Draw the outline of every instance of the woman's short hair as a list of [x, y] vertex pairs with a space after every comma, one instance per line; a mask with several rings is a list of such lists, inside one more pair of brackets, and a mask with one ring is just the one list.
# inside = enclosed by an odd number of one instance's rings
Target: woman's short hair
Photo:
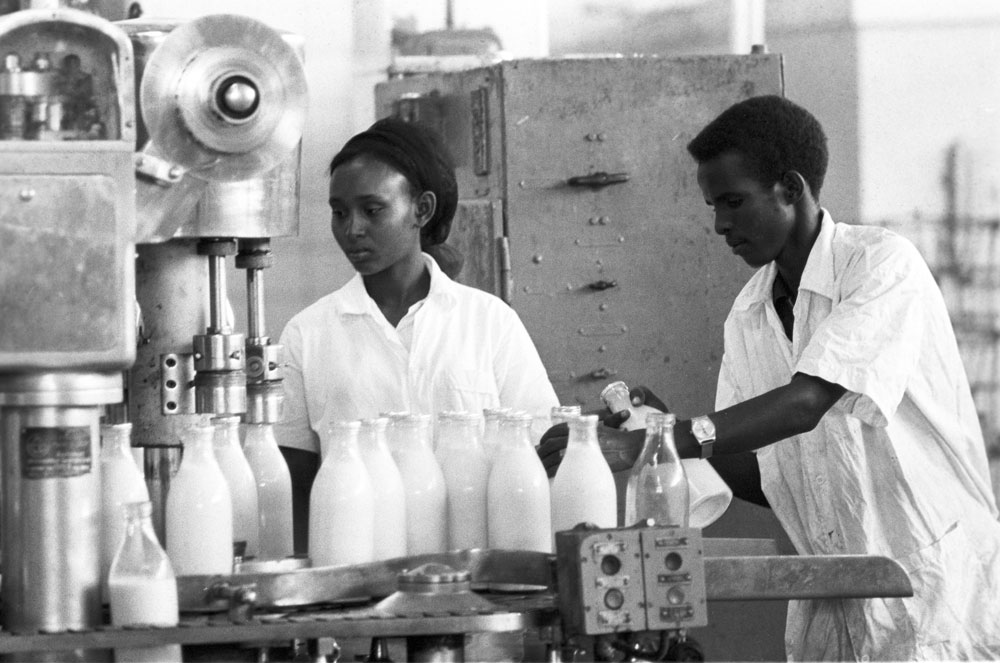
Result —
[[774, 95], [751, 97], [731, 106], [700, 131], [687, 146], [688, 151], [700, 164], [728, 153], [737, 153], [744, 157], [758, 180], [767, 186], [775, 183], [788, 171], [794, 170], [800, 173], [808, 184], [814, 197], [819, 197], [828, 165], [827, 139], [819, 121], [808, 111], [783, 97]]
[[427, 191], [434, 192], [436, 199], [436, 206], [434, 214], [421, 230], [421, 242], [425, 247], [442, 243], [447, 239], [458, 202], [458, 191], [453, 158], [439, 135], [425, 126], [390, 117], [379, 120], [366, 130], [352, 137], [332, 159], [329, 170], [331, 175], [337, 167], [363, 154], [379, 160], [402, 174], [408, 181], [415, 196]]

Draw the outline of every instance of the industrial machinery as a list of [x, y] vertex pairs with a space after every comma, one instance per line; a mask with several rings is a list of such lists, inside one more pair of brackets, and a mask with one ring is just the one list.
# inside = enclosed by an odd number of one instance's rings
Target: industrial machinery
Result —
[[[713, 602], [849, 596], [905, 596], [912, 591], [900, 565], [883, 558], [781, 556], [768, 542], [707, 537], [697, 530], [644, 526], [611, 530], [576, 529], [558, 534], [556, 556], [522, 551], [467, 550], [345, 567], [252, 563], [235, 566], [232, 575], [178, 578], [182, 624], [175, 628], [114, 628], [106, 626], [99, 593], [99, 422], [117, 417], [133, 422], [161, 534], [164, 499], [181, 450], [179, 430], [205, 414], [241, 413], [247, 422], [275, 422], [280, 415], [281, 350], [267, 336], [261, 278], [272, 260], [270, 238], [298, 233], [299, 142], [307, 101], [300, 40], [242, 16], [208, 16], [187, 22], [134, 19], [113, 24], [79, 10], [24, 10], [0, 17], [0, 325], [0, 443], [2, 447], [2, 584], [0, 588], [0, 656], [17, 660], [102, 660], [115, 648], [180, 643], [190, 648], [229, 646], [226, 656], [256, 660], [333, 656], [333, 639], [371, 642], [369, 659], [452, 660], [491, 658], [481, 634], [506, 634], [527, 658], [658, 659], [678, 652], [687, 631], [711, 621]], [[595, 319], [581, 320], [575, 342], [610, 360], [586, 371], [555, 369], [563, 398], [623, 370], [615, 365], [636, 345], [611, 294], [628, 287], [629, 251], [646, 241], [639, 215], [613, 217], [603, 208], [626, 202], [600, 198], [627, 181], [660, 181], [676, 161], [673, 150], [648, 170], [604, 155], [616, 134], [588, 101], [573, 111], [594, 125], [578, 138], [584, 152], [528, 171], [501, 161], [545, 131], [546, 105], [523, 111], [496, 96], [536, 89], [513, 70], [457, 74], [474, 88], [459, 95], [434, 78], [397, 81], [407, 94], [394, 94], [385, 108], [416, 121], [431, 121], [472, 150], [459, 154], [465, 203], [455, 236], [465, 243], [474, 271], [518, 307], [520, 299], [543, 309], [568, 297]], [[776, 59], [641, 62], [665, 84], [655, 101], [681, 115], [677, 136], [731, 99], [781, 82]], [[555, 276], [555, 247], [520, 245], [513, 218], [533, 219], [544, 229], [575, 218], [570, 264], [585, 266], [571, 280]], [[729, 282], [729, 272], [716, 272], [700, 231], [684, 227], [670, 240], [670, 271], [698, 269], [706, 292]], [[226, 259], [247, 272], [248, 330], [239, 334], [227, 300]], [[697, 392], [713, 359], [708, 342], [698, 336], [682, 364]], [[551, 193], [574, 192], [570, 214], [531, 211]], [[689, 314], [674, 332], [697, 335], [716, 311]], [[564, 65], [555, 61], [522, 66], [542, 68], [553, 82]], [[512, 271], [525, 266], [539, 274], [512, 287]], [[471, 122], [446, 122], [467, 112]], [[542, 649], [527, 653], [528, 638]]]

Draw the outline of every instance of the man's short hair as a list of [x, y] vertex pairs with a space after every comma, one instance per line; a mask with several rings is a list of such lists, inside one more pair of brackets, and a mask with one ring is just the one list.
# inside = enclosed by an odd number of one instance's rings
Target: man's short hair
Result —
[[828, 162], [827, 140], [821, 125], [810, 112], [781, 96], [771, 95], [749, 98], [730, 107], [700, 131], [687, 146], [689, 152], [700, 164], [728, 153], [737, 153], [742, 155], [761, 183], [769, 186], [780, 180], [784, 173], [791, 170], [799, 172], [808, 184], [814, 197], [818, 198], [824, 179]]

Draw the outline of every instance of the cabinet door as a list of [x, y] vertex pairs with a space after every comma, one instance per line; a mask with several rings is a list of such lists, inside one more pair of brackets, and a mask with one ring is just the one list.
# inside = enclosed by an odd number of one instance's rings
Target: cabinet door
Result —
[[562, 402], [597, 406], [600, 389], [612, 379], [650, 386], [681, 416], [711, 409], [722, 350], [722, 326], [731, 303], [751, 272], [713, 231], [713, 217], [697, 186], [695, 161], [686, 153], [686, 144], [707, 123], [732, 103], [751, 96], [782, 93], [782, 68], [779, 54], [677, 58], [631, 58], [521, 61], [504, 63], [502, 81], [504, 148], [506, 159], [505, 217], [511, 264], [511, 302], [529, 328]]

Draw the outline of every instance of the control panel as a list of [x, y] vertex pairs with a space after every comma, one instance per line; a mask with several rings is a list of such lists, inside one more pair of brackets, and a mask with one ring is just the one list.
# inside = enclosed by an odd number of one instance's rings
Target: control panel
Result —
[[618, 632], [656, 630], [678, 630], [707, 625], [703, 544], [700, 528], [636, 527], [618, 529], [575, 529], [556, 533], [559, 601], [564, 627], [568, 634], [594, 635]]

